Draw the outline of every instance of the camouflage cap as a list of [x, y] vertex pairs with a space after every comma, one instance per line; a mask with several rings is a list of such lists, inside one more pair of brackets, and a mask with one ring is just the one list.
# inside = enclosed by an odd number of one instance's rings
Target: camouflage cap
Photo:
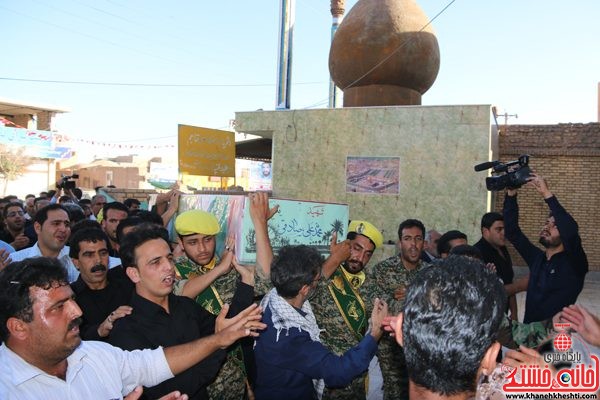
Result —
[[362, 235], [368, 238], [375, 244], [375, 248], [380, 248], [383, 244], [383, 235], [375, 226], [370, 223], [366, 221], [356, 220], [350, 222], [348, 229], [348, 233], [353, 232]]
[[211, 213], [201, 210], [190, 210], [184, 212], [177, 217], [175, 223], [175, 229], [179, 235], [183, 236], [195, 234], [212, 235], [217, 235], [220, 231], [220, 227], [217, 218]]

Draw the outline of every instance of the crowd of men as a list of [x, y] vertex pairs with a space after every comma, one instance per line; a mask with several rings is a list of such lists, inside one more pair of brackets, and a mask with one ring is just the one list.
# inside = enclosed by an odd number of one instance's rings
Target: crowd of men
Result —
[[[481, 239], [470, 247], [467, 235], [456, 229], [441, 233], [410, 217], [399, 224], [396, 255], [370, 266], [371, 255], [385, 243], [378, 227], [362, 218], [349, 222], [346, 239], [333, 235], [327, 260], [310, 246], [283, 246], [274, 257], [269, 238], [268, 220], [277, 212], [265, 193], [250, 193], [247, 202], [254, 229], [256, 265], [241, 265], [236, 258], [235, 237], [224, 238], [222, 255], [216, 252], [221, 225], [213, 214], [198, 209], [178, 213], [180, 191], [173, 190], [158, 197], [153, 211], [142, 210], [140, 201], [110, 202], [100, 193], [86, 201], [78, 190], [30, 195], [22, 202], [12, 195], [0, 201], [3, 230], [0, 245], [0, 398], [13, 399], [140, 399], [386, 399], [469, 398], [483, 390], [482, 382], [502, 364], [517, 367], [525, 363], [541, 363], [537, 347], [551, 339], [552, 323], [567, 322], [589, 348], [600, 347], [600, 320], [576, 303], [589, 267], [576, 223], [549, 189], [543, 177], [533, 174], [527, 186], [540, 194], [551, 211], [539, 234], [540, 250], [520, 230], [516, 189], [507, 190], [503, 213], [487, 213], [481, 217]], [[507, 244], [508, 239], [529, 266], [529, 275], [516, 280]], [[523, 322], [518, 321], [516, 293], [527, 291]], [[173, 239], [165, 227], [171, 224], [177, 237]]]

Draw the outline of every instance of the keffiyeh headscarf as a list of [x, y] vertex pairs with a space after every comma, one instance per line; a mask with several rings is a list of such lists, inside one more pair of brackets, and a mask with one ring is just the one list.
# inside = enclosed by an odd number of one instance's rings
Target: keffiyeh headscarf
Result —
[[[312, 341], [320, 342], [320, 330], [309, 302], [305, 301], [300, 310], [306, 315], [303, 315], [299, 312], [282, 297], [278, 295], [277, 291], [274, 287], [263, 298], [260, 305], [264, 311], [267, 307], [271, 310], [273, 326], [277, 330], [276, 341], [278, 341], [282, 330], [286, 329], [286, 336], [291, 328], [297, 328], [298, 330], [308, 332]], [[317, 380], [313, 378], [313, 383], [319, 399], [321, 400], [325, 382], [321, 379]]]

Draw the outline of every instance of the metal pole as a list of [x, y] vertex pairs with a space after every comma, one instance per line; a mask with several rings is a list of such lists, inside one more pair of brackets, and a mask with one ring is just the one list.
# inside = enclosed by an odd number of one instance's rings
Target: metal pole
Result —
[[[330, 9], [332, 17], [331, 38], [332, 42], [339, 25], [342, 21], [344, 16], [345, 10], [345, 0], [331, 0], [330, 5]], [[342, 103], [343, 92], [338, 88], [330, 77], [329, 92], [329, 97], [328, 108], [339, 108]]]
[[276, 109], [290, 109], [290, 99], [291, 79], [292, 59], [293, 33], [295, 14], [295, 0], [280, 0], [280, 18], [279, 41], [278, 66], [276, 104]]

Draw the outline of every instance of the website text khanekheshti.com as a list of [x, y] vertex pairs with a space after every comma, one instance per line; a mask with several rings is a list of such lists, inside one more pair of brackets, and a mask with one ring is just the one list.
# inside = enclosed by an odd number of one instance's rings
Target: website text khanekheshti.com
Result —
[[509, 394], [505, 394], [506, 399], [598, 399], [598, 394], [582, 393], [523, 393]]

